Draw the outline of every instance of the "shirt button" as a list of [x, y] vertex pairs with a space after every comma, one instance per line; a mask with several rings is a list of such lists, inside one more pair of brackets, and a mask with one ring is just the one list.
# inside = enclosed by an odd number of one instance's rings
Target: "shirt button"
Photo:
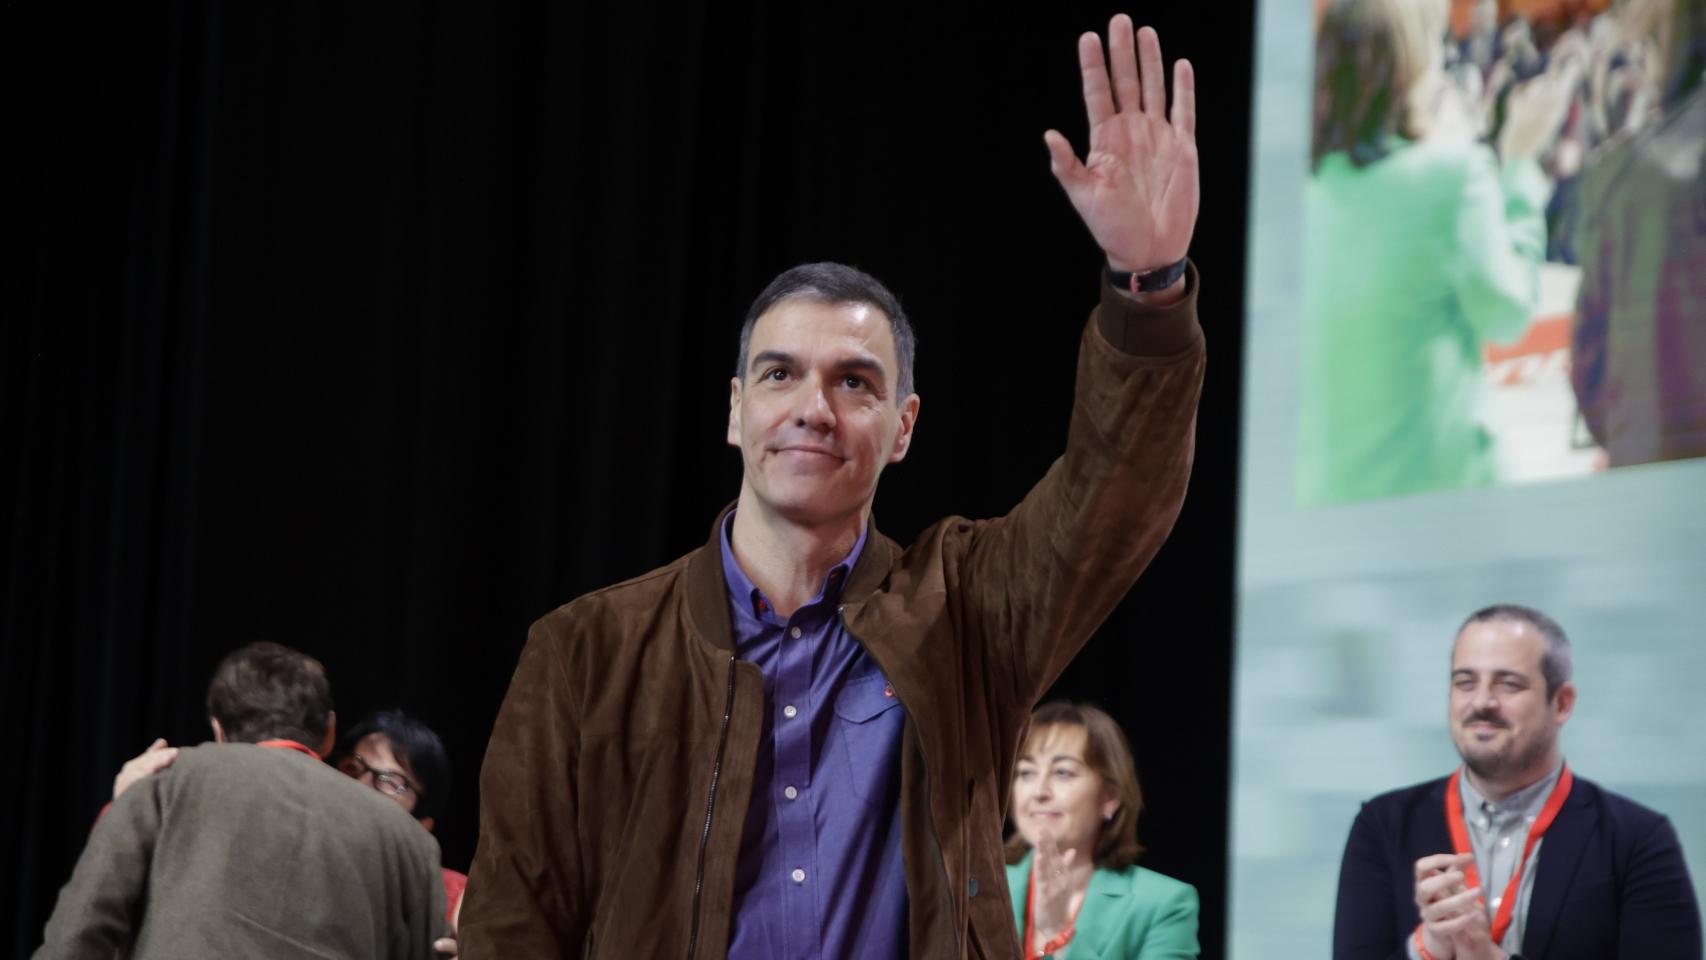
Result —
[[791, 636], [795, 639], [799, 639], [802, 635], [801, 627], [795, 626], [790, 631]]
[[1508, 835], [1500, 839], [1499, 844], [1502, 847], [1507, 847], [1511, 844], [1511, 839]]
[[797, 714], [797, 708], [792, 704], [784, 706], [783, 713], [786, 718], [794, 718]]
[[792, 880], [797, 884], [801, 884], [804, 882], [806, 875], [804, 870], [800, 868], [796, 868], [792, 871], [791, 876]]
[[788, 800], [792, 800], [796, 799], [798, 795], [798, 791], [796, 787], [792, 785], [787, 785], [783, 791], [784, 795]]
[[1500, 905], [1502, 900], [1502, 896], [1498, 896], [1493, 898], [1491, 902], [1491, 906], [1496, 910]]

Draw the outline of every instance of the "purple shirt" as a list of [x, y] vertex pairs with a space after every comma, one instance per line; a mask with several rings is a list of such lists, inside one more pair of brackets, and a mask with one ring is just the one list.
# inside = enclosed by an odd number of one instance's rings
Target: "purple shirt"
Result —
[[908, 954], [907, 898], [900, 841], [899, 760], [904, 713], [885, 676], [857, 640], [848, 633], [837, 611], [841, 591], [866, 540], [866, 530], [843, 561], [830, 571], [818, 596], [784, 621], [740, 568], [730, 548], [731, 512], [722, 531], [722, 558], [737, 656], [760, 667], [764, 678], [764, 719], [737, 869], [729, 957], [792, 960], [803, 958], [900, 958]]

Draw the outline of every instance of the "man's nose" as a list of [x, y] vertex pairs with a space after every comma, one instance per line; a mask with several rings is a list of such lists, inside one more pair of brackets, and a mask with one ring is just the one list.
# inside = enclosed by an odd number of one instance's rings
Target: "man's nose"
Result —
[[823, 429], [829, 429], [834, 427], [836, 419], [833, 407], [830, 402], [826, 382], [820, 377], [814, 375], [808, 378], [800, 395], [796, 417], [798, 425]]

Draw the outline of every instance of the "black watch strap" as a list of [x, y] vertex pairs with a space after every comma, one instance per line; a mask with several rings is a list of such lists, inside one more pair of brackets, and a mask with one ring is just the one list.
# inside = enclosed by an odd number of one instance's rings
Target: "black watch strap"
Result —
[[1135, 294], [1158, 292], [1172, 286], [1186, 271], [1187, 258], [1182, 258], [1176, 262], [1168, 266], [1138, 273], [1118, 271], [1108, 268], [1109, 281], [1117, 288], [1127, 290]]

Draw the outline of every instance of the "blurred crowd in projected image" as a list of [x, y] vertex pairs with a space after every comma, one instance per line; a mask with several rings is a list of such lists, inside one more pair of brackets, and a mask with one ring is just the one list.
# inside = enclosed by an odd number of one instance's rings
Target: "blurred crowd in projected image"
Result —
[[1706, 0], [1318, 0], [1312, 164], [1308, 183], [1297, 498], [1306, 505], [1582, 475], [1607, 467], [1706, 456], [1706, 92], [1699, 83], [1706, 56]]

